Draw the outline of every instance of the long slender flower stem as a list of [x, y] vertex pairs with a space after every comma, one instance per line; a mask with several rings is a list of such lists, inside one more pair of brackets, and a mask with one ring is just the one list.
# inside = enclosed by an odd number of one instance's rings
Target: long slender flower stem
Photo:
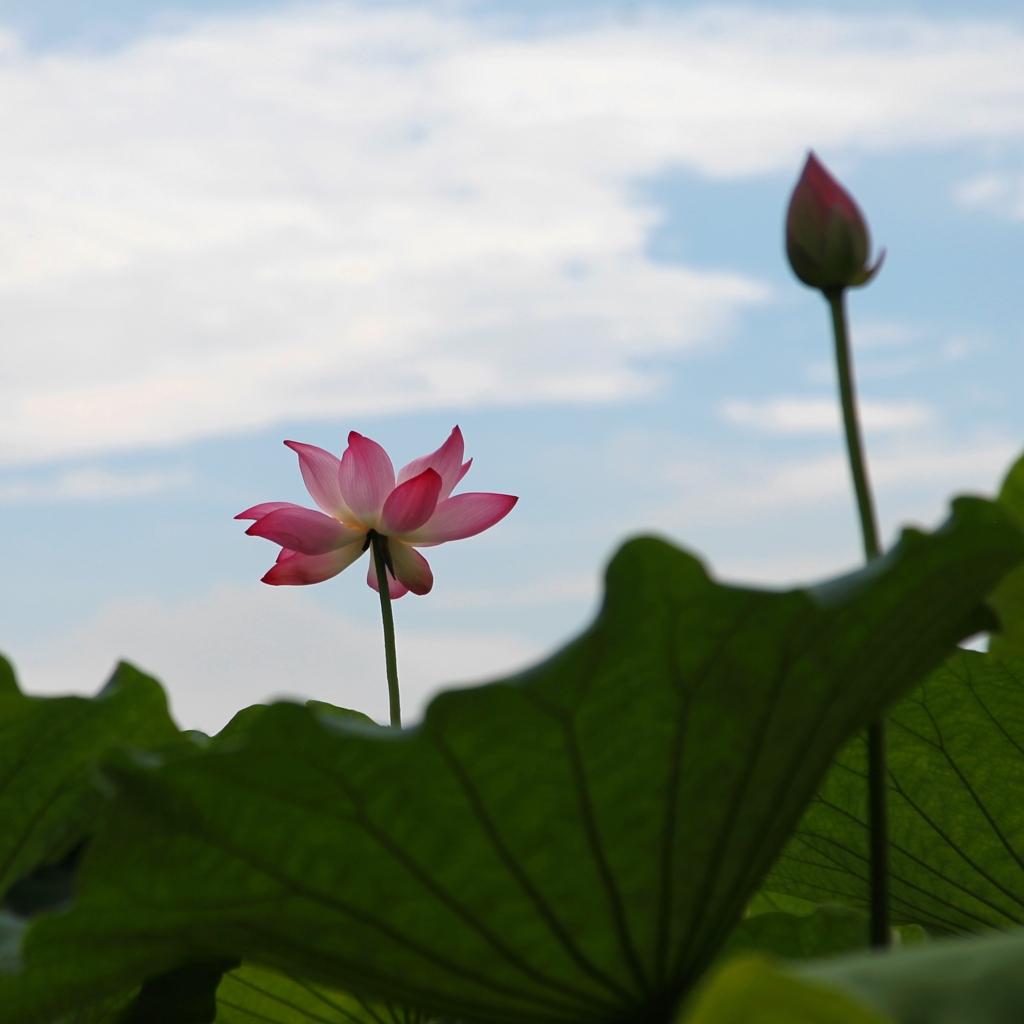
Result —
[[[870, 880], [870, 935], [872, 947], [887, 948], [891, 943], [891, 928], [885, 720], [880, 717], [868, 726], [868, 812]], [[841, 288], [824, 293], [831, 310], [845, 436], [861, 526], [865, 558], [870, 562], [880, 555], [876, 514], [868, 479], [858, 416], [845, 306], [845, 290]]]
[[880, 552], [877, 523], [873, 500], [868, 480], [859, 423], [849, 343], [845, 301], [845, 290], [839, 289], [825, 294], [831, 308], [842, 410], [850, 467], [856, 495], [866, 559], [870, 561], [878, 557]]
[[400, 728], [401, 724], [400, 693], [399, 688], [394, 623], [388, 578], [388, 562], [387, 539], [372, 531], [371, 536], [372, 555], [374, 560], [379, 592], [383, 625], [386, 667], [389, 697], [391, 727]]

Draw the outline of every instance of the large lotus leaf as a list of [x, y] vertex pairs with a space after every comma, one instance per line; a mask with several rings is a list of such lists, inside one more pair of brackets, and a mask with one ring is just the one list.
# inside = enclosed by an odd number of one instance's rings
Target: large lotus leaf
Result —
[[[960, 651], [888, 713], [890, 838], [893, 912], [897, 921], [918, 923], [935, 933], [950, 933], [1024, 923], [1024, 699], [1024, 659], [1008, 662], [978, 652]], [[811, 899], [838, 899], [854, 905], [867, 906], [866, 757], [863, 742], [856, 741], [844, 750], [767, 883], [767, 888]]]
[[533, 1022], [662, 1019], [715, 956], [794, 827], [840, 745], [934, 666], [959, 638], [978, 628], [978, 601], [1024, 553], [1024, 536], [994, 504], [964, 498], [949, 524], [930, 537], [909, 531], [894, 551], [868, 571], [816, 590], [779, 593], [722, 586], [709, 579], [698, 560], [656, 539], [628, 543], [609, 567], [606, 600], [594, 627], [550, 660], [510, 681], [442, 695], [431, 704], [422, 726], [402, 733], [359, 725], [291, 704], [274, 705], [254, 719], [239, 746], [165, 764], [120, 762], [109, 771], [121, 795], [82, 864], [76, 908], [41, 920], [28, 933], [23, 974], [0, 980], [0, 1020], [28, 1024], [199, 955], [229, 955], [339, 989], [465, 1019]]
[[67, 697], [47, 698], [26, 696], [19, 690], [9, 663], [0, 657], [0, 898], [13, 884], [43, 863], [58, 860], [92, 828], [96, 814], [103, 801], [92, 780], [96, 765], [104, 754], [116, 747], [155, 748], [183, 741], [168, 714], [166, 699], [158, 683], [124, 663], [96, 698]]
[[1016, 933], [938, 941], [909, 951], [886, 955], [868, 953], [799, 965], [795, 969], [799, 977], [818, 984], [828, 984], [903, 1024], [1019, 1024], [1024, 1018], [1024, 933]]

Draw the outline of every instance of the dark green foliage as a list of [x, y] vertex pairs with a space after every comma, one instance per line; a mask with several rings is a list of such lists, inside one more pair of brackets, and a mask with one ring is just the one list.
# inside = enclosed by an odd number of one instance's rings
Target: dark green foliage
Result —
[[237, 960], [213, 957], [193, 960], [146, 980], [131, 1004], [118, 1018], [118, 1024], [213, 1024], [217, 1016], [217, 990], [225, 973], [239, 966]]
[[[180, 734], [168, 714], [166, 699], [159, 683], [123, 662], [97, 697], [32, 698], [21, 693], [9, 663], [0, 657], [0, 892], [4, 893], [0, 910], [0, 970], [18, 968], [18, 941], [31, 916], [69, 906], [75, 895], [75, 869], [107, 803], [95, 783], [97, 763], [113, 749], [192, 751], [193, 745]], [[115, 993], [89, 1006], [72, 1005], [60, 1024], [113, 1024], [130, 994]]]
[[0, 980], [0, 1020], [28, 1024], [123, 990], [197, 956], [236, 956], [316, 984], [467, 1019], [518, 1022], [663, 1020], [721, 947], [798, 820], [838, 748], [886, 704], [910, 687], [980, 623], [979, 601], [1024, 553], [1023, 536], [996, 506], [961, 499], [949, 524], [931, 537], [908, 532], [897, 550], [865, 572], [817, 590], [776, 593], [721, 586], [708, 579], [699, 561], [656, 540], [626, 544], [609, 569], [606, 603], [594, 627], [555, 657], [511, 681], [443, 695], [432, 704], [423, 727], [400, 734], [308, 708], [282, 703], [251, 714], [229, 742], [214, 740], [201, 755], [162, 761], [121, 758], [106, 771], [119, 796], [83, 860], [74, 910], [40, 918], [27, 935], [24, 973]]
[[28, 918], [42, 911], [57, 909], [73, 903], [75, 871], [86, 846], [86, 840], [82, 840], [55, 864], [44, 863], [9, 888], [3, 900], [3, 908], [19, 917]]

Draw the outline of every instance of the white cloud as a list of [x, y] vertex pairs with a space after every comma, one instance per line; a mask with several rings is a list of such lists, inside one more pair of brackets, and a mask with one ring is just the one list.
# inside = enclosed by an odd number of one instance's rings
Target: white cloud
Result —
[[633, 26], [582, 28], [505, 39], [464, 15], [326, 4], [197, 24], [108, 54], [30, 55], [7, 37], [0, 54], [0, 433], [0, 459], [27, 459], [160, 442], [269, 424], [284, 417], [325, 416], [475, 403], [608, 400], [652, 386], [639, 360], [718, 335], [738, 308], [766, 297], [764, 287], [736, 275], [654, 265], [643, 252], [656, 213], [630, 199], [634, 179], [680, 163], [717, 176], [749, 175], [795, 166], [804, 147], [880, 149], [1013, 136], [1024, 130], [1024, 36], [1007, 26], [733, 11], [671, 14]]
[[[95, 693], [118, 659], [127, 660], [157, 676], [168, 690], [176, 719], [185, 727], [218, 731], [239, 708], [278, 696], [318, 699], [363, 711], [387, 722], [387, 698], [380, 627], [359, 623], [325, 609], [300, 590], [221, 586], [199, 599], [172, 605], [153, 598], [113, 602], [67, 633], [32, 646], [9, 650], [26, 691], [42, 693], [75, 692]], [[418, 719], [429, 696], [444, 685], [484, 681], [522, 667], [540, 652], [517, 635], [400, 630], [398, 642], [405, 723]]]
[[983, 351], [990, 346], [985, 340], [975, 337], [956, 336], [948, 339], [942, 346], [941, 353], [943, 360], [950, 362], [960, 361]]
[[1011, 220], [1024, 220], [1024, 177], [1019, 174], [1000, 172], [979, 175], [961, 183], [956, 192], [956, 198], [964, 208], [982, 209]]
[[[782, 512], [816, 509], [853, 501], [847, 459], [839, 447], [832, 455], [757, 462], [741, 462], [723, 466], [718, 460], [686, 459], [664, 467], [661, 477], [676, 489], [677, 497], [656, 513], [658, 521], [676, 531], [703, 524], [751, 523]], [[869, 446], [868, 470], [882, 516], [890, 528], [912, 516], [916, 521], [933, 522], [947, 512], [949, 496], [957, 492], [993, 493], [1020, 450], [1020, 443], [996, 437], [953, 443], [930, 435]]]
[[[780, 398], [761, 402], [727, 401], [720, 408], [720, 414], [726, 421], [765, 432], [783, 434], [826, 434], [839, 433], [841, 426], [839, 407], [835, 399]], [[920, 427], [929, 423], [933, 417], [927, 406], [919, 403], [893, 403], [867, 400], [859, 403], [861, 422], [866, 431], [875, 433], [899, 431]]]
[[48, 480], [15, 480], [0, 482], [0, 504], [59, 501], [100, 500], [151, 495], [188, 483], [188, 474], [181, 472], [147, 471], [133, 474], [113, 472], [96, 468], [85, 467], [68, 471]]

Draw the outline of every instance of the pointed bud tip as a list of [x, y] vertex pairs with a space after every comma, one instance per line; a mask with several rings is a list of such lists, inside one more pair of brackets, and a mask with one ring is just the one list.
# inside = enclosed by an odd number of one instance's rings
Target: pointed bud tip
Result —
[[799, 179], [792, 193], [786, 217], [786, 251], [793, 271], [802, 282], [823, 291], [862, 285], [871, 279], [880, 267], [881, 260], [869, 269], [870, 240], [866, 222], [854, 199], [830, 173], [814, 152], [810, 151]]

